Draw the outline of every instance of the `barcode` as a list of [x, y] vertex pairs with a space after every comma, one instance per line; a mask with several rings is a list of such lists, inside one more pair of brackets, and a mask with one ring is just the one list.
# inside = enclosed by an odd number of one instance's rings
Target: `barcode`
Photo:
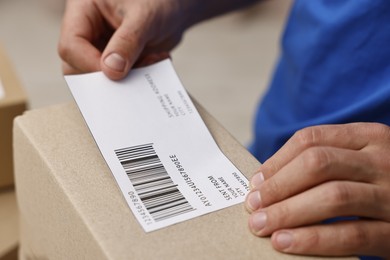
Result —
[[115, 150], [116, 155], [124, 169], [134, 188], [148, 212], [156, 222], [163, 220], [195, 210], [182, 194], [173, 181], [164, 167], [155, 151], [151, 142], [150, 144], [146, 144]]

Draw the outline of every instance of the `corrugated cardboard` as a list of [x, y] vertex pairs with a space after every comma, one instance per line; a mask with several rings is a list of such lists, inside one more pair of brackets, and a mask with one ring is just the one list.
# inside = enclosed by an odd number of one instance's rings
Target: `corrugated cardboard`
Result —
[[0, 260], [17, 260], [18, 234], [18, 213], [16, 201], [15, 192], [10, 190], [4, 190], [0, 192]]
[[[40, 259], [206, 259], [299, 259], [303, 257], [283, 255], [272, 249], [269, 239], [254, 237], [247, 228], [248, 213], [241, 204], [146, 234], [134, 217], [123, 197], [112, 175], [104, 161], [75, 104], [67, 104], [29, 112], [15, 120], [14, 131], [15, 160], [16, 164], [16, 185], [21, 217], [21, 252], [25, 258]], [[220, 147], [238, 168], [249, 178], [260, 164], [220, 125], [203, 109], [198, 106], [201, 114]]]
[[22, 114], [26, 107], [26, 97], [14, 72], [9, 61], [6, 56], [0, 45], [0, 80], [4, 89], [4, 97], [0, 98], [0, 189], [6, 187], [13, 185], [13, 169], [12, 146], [12, 129], [13, 119], [18, 115]]

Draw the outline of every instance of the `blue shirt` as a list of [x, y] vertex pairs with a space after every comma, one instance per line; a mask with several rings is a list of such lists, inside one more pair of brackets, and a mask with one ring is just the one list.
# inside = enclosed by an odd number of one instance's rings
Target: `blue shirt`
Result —
[[292, 9], [282, 40], [282, 54], [275, 71], [273, 80], [258, 109], [254, 126], [254, 132], [255, 139], [250, 148], [251, 151], [262, 163], [273, 154], [298, 130], [308, 126], [333, 123], [366, 122], [379, 122], [390, 125], [390, 0], [297, 0]]
[[274, 74], [273, 80], [258, 109], [254, 127], [255, 139], [250, 148], [251, 152], [262, 162], [272, 155], [298, 130], [311, 125], [357, 122], [379, 122], [390, 125], [390, 0], [297, 0], [292, 8], [291, 12], [282, 40], [282, 53]]

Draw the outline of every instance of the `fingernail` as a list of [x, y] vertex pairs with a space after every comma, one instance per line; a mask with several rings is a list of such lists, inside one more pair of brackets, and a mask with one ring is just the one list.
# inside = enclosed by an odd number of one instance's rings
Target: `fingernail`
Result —
[[256, 191], [249, 193], [247, 198], [246, 201], [247, 206], [250, 211], [254, 211], [261, 207], [261, 196], [259, 191]]
[[256, 174], [252, 177], [251, 182], [252, 189], [253, 188], [255, 188], [260, 186], [264, 181], [264, 176], [262, 172], [260, 172]]
[[281, 232], [276, 235], [276, 239], [275, 240], [279, 249], [283, 250], [288, 248], [292, 245], [293, 239], [293, 237], [291, 233], [287, 232]]
[[265, 227], [267, 218], [266, 214], [263, 212], [258, 212], [253, 214], [252, 213], [251, 220], [251, 227], [253, 232], [256, 233], [257, 233]]
[[123, 57], [116, 53], [112, 53], [106, 57], [104, 61], [105, 65], [114, 70], [119, 72], [123, 72], [125, 69], [126, 65], [126, 61]]

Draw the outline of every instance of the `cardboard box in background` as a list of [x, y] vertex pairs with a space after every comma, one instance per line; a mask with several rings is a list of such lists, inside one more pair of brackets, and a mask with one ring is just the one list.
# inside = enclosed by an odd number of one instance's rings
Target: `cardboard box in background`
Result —
[[27, 100], [23, 90], [22, 89], [18, 79], [4, 51], [0, 45], [0, 89], [1, 87], [0, 94], [0, 190], [5, 187], [13, 186], [13, 164], [12, 141], [12, 133], [13, 119], [24, 112], [26, 108]]
[[[86, 126], [75, 104], [68, 104], [28, 112], [15, 120], [14, 131], [15, 165], [15, 173], [17, 193], [21, 218], [21, 254], [23, 259], [160, 259], [298, 259], [303, 257], [280, 254], [272, 249], [269, 239], [254, 237], [247, 228], [248, 213], [241, 204], [186, 221], [151, 233], [146, 233], [134, 217]], [[213, 119], [205, 110], [198, 106], [201, 115], [221, 149], [246, 176], [250, 177], [259, 166], [259, 162]], [[303, 259], [318, 259], [311, 256]]]
[[19, 237], [18, 230], [18, 213], [16, 201], [15, 192], [11, 190], [2, 190], [0, 193], [0, 260], [17, 260], [18, 238]]

